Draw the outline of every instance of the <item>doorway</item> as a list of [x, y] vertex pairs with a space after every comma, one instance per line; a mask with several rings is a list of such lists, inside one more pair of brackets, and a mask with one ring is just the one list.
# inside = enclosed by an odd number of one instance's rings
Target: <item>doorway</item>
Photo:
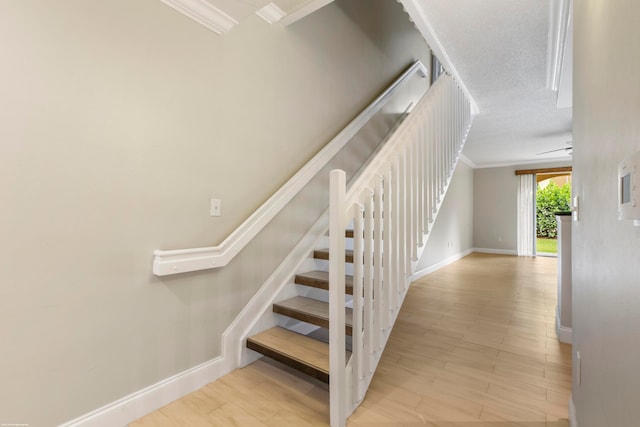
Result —
[[557, 256], [557, 230], [556, 213], [570, 211], [571, 195], [571, 172], [557, 172], [555, 173], [540, 173], [536, 174], [537, 187], [536, 188], [536, 254], [542, 256]]

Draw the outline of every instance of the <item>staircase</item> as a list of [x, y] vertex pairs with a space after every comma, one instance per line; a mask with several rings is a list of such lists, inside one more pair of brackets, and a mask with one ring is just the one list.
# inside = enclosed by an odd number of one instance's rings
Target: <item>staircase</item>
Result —
[[[332, 171], [329, 216], [329, 250], [322, 247], [310, 252], [317, 269], [296, 273], [293, 278], [297, 296], [274, 296], [272, 309], [281, 324], [246, 338], [246, 347], [274, 359], [330, 385], [331, 427], [344, 427], [347, 418], [363, 400], [397, 316], [447, 190], [468, 133], [472, 119], [469, 102], [452, 77], [446, 74], [441, 76], [391, 137], [347, 187], [345, 172], [338, 170]], [[294, 324], [293, 328], [282, 327]]]
[[[294, 280], [296, 285], [322, 290], [324, 294], [324, 300], [300, 296], [296, 296], [273, 304], [273, 312], [321, 328], [307, 335], [299, 333], [277, 326], [262, 332], [247, 339], [247, 348], [253, 350], [300, 371], [316, 379], [329, 384], [329, 345], [328, 340], [329, 318], [329, 305], [327, 301], [329, 296], [329, 273], [321, 270], [315, 270], [304, 273], [296, 274]], [[345, 334], [350, 337], [352, 333], [352, 309], [345, 306]], [[317, 260], [328, 260], [329, 249], [320, 249], [313, 252], [313, 258]], [[345, 275], [345, 294], [353, 295], [353, 276]], [[353, 251], [346, 251], [345, 262], [353, 264]], [[353, 239], [353, 231], [347, 231], [347, 239]], [[347, 358], [351, 351], [346, 351]]]

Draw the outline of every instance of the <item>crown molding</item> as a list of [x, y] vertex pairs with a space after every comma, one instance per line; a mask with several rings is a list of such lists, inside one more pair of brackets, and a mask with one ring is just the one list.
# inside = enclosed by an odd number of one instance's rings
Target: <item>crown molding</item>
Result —
[[517, 160], [501, 162], [493, 163], [476, 163], [475, 169], [480, 169], [491, 168], [521, 166], [540, 164], [553, 164], [557, 163], [565, 165], [572, 165], [572, 156], [563, 156], [563, 157], [543, 159], [529, 160]]
[[220, 35], [224, 34], [233, 28], [238, 23], [235, 19], [205, 0], [160, 0], [165, 4]]
[[284, 18], [287, 14], [280, 8], [275, 4], [271, 2], [255, 13], [269, 23], [273, 24], [279, 21]]

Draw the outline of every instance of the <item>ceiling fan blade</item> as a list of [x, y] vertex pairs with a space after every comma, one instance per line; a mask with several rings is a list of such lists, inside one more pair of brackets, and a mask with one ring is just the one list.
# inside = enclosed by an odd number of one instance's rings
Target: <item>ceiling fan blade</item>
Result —
[[563, 148], [547, 151], [535, 154], [537, 155], [541, 155], [555, 152], [562, 151], [568, 151], [572, 150], [572, 147], [566, 147], [568, 148]]

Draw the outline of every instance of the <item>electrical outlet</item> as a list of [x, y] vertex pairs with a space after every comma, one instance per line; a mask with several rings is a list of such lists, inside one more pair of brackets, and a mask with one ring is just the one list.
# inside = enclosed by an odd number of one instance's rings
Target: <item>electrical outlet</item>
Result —
[[219, 199], [211, 199], [210, 210], [210, 216], [215, 217], [220, 217], [221, 215], [221, 200]]

